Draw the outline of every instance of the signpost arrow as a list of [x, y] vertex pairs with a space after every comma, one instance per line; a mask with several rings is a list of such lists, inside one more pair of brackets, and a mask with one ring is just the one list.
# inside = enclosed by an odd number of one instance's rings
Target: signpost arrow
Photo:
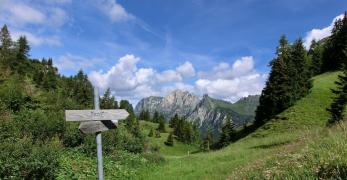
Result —
[[65, 111], [66, 121], [94, 121], [109, 120], [113, 120], [124, 119], [129, 115], [127, 111], [123, 109], [106, 109], [104, 110], [67, 110]]
[[99, 96], [98, 89], [94, 87], [94, 102], [95, 110], [66, 110], [65, 113], [66, 121], [80, 121], [82, 122], [79, 127], [79, 130], [83, 133], [87, 134], [88, 133], [95, 133], [96, 135], [97, 150], [98, 168], [98, 179], [103, 180], [102, 151], [101, 132], [111, 129], [115, 129], [117, 127], [119, 119], [125, 119], [129, 115], [127, 111], [123, 109], [108, 109], [100, 110], [99, 103]]
[[118, 120], [106, 120], [102, 121], [94, 121], [82, 122], [79, 127], [79, 129], [82, 133], [87, 134], [93, 133], [106, 131], [110, 129], [115, 129], [117, 127], [118, 121]]

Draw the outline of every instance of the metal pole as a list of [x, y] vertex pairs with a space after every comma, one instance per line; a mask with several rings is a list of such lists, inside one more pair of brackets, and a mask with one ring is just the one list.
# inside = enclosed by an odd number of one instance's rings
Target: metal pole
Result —
[[[99, 180], [103, 180], [103, 167], [102, 150], [102, 143], [101, 132], [97, 132], [96, 135], [97, 153], [98, 171], [98, 178]], [[95, 110], [100, 110], [99, 101], [99, 92], [97, 87], [94, 87], [94, 106]]]

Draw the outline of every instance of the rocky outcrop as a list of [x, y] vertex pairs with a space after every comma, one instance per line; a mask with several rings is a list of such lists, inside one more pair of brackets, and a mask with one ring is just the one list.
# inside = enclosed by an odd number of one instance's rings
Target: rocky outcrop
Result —
[[216, 131], [220, 128], [227, 117], [231, 117], [236, 126], [239, 126], [254, 120], [255, 108], [258, 106], [259, 96], [251, 96], [240, 99], [238, 102], [234, 103], [229, 102], [212, 98], [205, 94], [201, 100], [195, 95], [187, 91], [175, 90], [167, 96], [163, 97], [148, 97], [143, 99], [136, 105], [135, 109], [135, 113], [138, 114], [143, 110], [148, 110], [152, 114], [156, 111], [164, 115], [167, 120], [168, 120], [176, 114], [182, 117], [184, 117], [188, 120], [193, 122], [199, 126], [202, 131], [211, 128]]

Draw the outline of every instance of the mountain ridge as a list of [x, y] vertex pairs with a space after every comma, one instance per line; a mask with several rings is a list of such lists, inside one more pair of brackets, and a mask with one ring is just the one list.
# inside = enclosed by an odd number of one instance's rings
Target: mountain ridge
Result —
[[196, 124], [203, 132], [209, 128], [213, 128], [213, 131], [218, 131], [227, 117], [230, 116], [237, 127], [248, 123], [254, 121], [255, 110], [258, 104], [259, 95], [253, 95], [245, 97], [234, 103], [210, 97], [206, 93], [201, 99], [197, 96], [187, 91], [177, 90], [171, 91], [171, 93], [164, 97], [156, 96], [152, 96], [141, 99], [135, 108], [135, 112], [138, 116], [142, 110], [148, 110], [152, 114], [156, 111], [164, 115], [167, 121], [176, 114]]

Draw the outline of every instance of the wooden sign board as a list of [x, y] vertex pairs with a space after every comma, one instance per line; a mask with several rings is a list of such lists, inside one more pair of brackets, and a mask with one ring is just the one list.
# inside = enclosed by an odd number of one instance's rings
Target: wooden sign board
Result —
[[127, 111], [123, 109], [117, 109], [109, 110], [111, 109], [107, 109], [103, 110], [66, 110], [65, 113], [66, 121], [96, 121], [109, 120], [113, 120], [124, 119], [129, 115]]
[[117, 127], [118, 121], [119, 120], [107, 120], [103, 121], [94, 121], [82, 122], [79, 127], [79, 129], [82, 133], [87, 134], [93, 133], [106, 131], [110, 129], [115, 129]]

